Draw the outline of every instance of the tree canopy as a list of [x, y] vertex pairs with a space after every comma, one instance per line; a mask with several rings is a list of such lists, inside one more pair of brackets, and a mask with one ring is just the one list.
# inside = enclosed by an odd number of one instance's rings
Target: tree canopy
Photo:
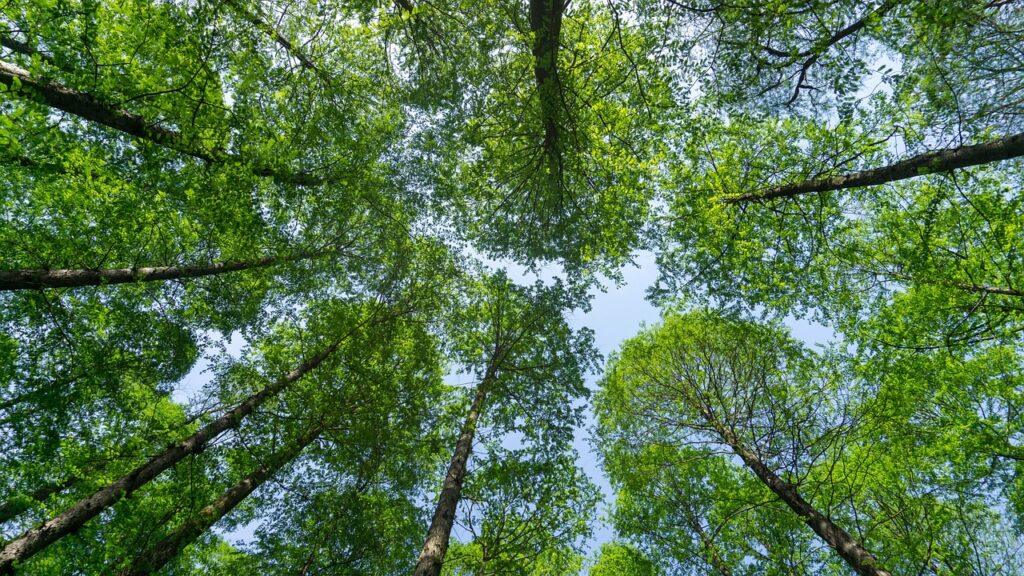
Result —
[[[9, 0], [0, 7], [0, 459], [0, 574], [355, 574], [591, 576], [678, 574], [1024, 574], [1024, 203], [1024, 3], [1014, 0], [296, 0]], [[622, 326], [605, 367], [590, 321], [595, 293], [626, 281], [640, 256], [656, 260], [657, 280], [646, 292], [663, 316], [652, 326]], [[826, 342], [802, 342], [795, 321], [810, 322], [829, 334]]]

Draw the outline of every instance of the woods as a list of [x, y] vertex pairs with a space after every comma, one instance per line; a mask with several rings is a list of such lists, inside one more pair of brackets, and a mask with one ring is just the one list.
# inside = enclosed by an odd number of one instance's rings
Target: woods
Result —
[[[0, 13], [0, 575], [141, 574], [646, 576], [684, 574], [1024, 574], [1024, 274], [1024, 97], [1024, 4], [1014, 0], [689, 0], [526, 1], [10, 0]], [[609, 309], [626, 287], [644, 294], [661, 319], [643, 324], [640, 299]]]

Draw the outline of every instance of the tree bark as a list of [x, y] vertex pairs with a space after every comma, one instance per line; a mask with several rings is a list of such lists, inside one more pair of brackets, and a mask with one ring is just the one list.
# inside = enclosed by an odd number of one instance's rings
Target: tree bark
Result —
[[557, 65], [557, 57], [560, 45], [560, 32], [564, 6], [562, 0], [530, 0], [530, 26], [534, 36], [532, 50], [534, 62], [535, 81], [537, 85], [542, 117], [545, 133], [543, 144], [545, 151], [552, 154], [560, 154], [559, 115], [561, 103], [561, 89]]
[[939, 172], [947, 172], [966, 167], [981, 165], [1024, 156], [1024, 133], [1001, 138], [981, 144], [946, 149], [929, 152], [903, 160], [891, 165], [825, 178], [812, 179], [774, 187], [759, 192], [723, 197], [720, 202], [727, 204], [738, 204], [794, 197], [807, 194], [878, 185], [911, 178], [921, 175]]
[[861, 576], [892, 576], [889, 572], [878, 565], [876, 558], [848, 533], [816, 509], [799, 494], [795, 486], [782, 479], [766, 466], [755, 453], [743, 444], [732, 431], [721, 423], [705, 408], [701, 408], [702, 415], [720, 437], [757, 477], [809, 526], [824, 541], [837, 552], [839, 556]]
[[5, 34], [0, 36], [0, 45], [16, 53], [28, 56], [38, 55], [41, 61], [45, 62], [50, 65], [56, 64], [52, 56], [38, 51], [32, 47], [27, 43], [19, 41], [10, 36]]
[[495, 373], [494, 369], [490, 369], [478, 386], [468, 415], [465, 421], [452, 458], [426, 539], [413, 572], [413, 576], [439, 576], [448, 546], [467, 465], [478, 420]]
[[138, 555], [130, 566], [119, 572], [119, 576], [143, 576], [159, 571], [163, 566], [204, 533], [283, 467], [297, 458], [302, 451], [319, 436], [323, 428], [319, 426], [304, 435], [293, 444], [273, 454], [262, 464], [227, 490], [213, 502], [200, 510], [198, 514], [188, 519], [161, 540]]
[[282, 378], [250, 396], [230, 411], [204, 426], [186, 439], [174, 444], [142, 465], [73, 505], [63, 512], [10, 542], [0, 552], [0, 574], [12, 573], [14, 563], [26, 560], [52, 543], [73, 532], [103, 511], [141, 487], [186, 457], [201, 452], [209, 442], [224, 432], [237, 427], [247, 415], [326, 360], [341, 345], [347, 334], [305, 361]]
[[[176, 151], [211, 163], [246, 162], [221, 150], [209, 148], [197, 142], [189, 141], [177, 130], [162, 126], [139, 115], [110, 105], [90, 95], [47, 80], [33, 78], [28, 71], [8, 62], [0, 61], [0, 83], [13, 88], [16, 82], [22, 87], [17, 93], [23, 96], [36, 95], [48, 106], [106, 126], [137, 138], [150, 141]], [[258, 176], [270, 177], [279, 182], [302, 186], [323, 184], [325, 179], [305, 173], [296, 172], [275, 168], [265, 164], [254, 164], [251, 171]]]
[[27, 269], [0, 271], [0, 291], [49, 288], [61, 288], [158, 281], [201, 277], [242, 270], [273, 266], [277, 264], [314, 258], [326, 255], [329, 251], [307, 252], [285, 256], [270, 256], [250, 261], [231, 261], [197, 265], [95, 269]]

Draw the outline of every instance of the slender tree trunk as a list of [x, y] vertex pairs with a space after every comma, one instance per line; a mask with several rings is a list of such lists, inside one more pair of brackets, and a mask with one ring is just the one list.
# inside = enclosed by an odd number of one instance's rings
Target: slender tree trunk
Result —
[[848, 533], [816, 509], [799, 494], [795, 486], [782, 479], [766, 466], [755, 453], [738, 440], [730, 429], [723, 425], [705, 408], [701, 408], [702, 415], [715, 430], [725, 443], [732, 449], [766, 486], [782, 500], [786, 505], [803, 519], [806, 524], [861, 576], [892, 576], [889, 572], [877, 564], [876, 558]]
[[[245, 160], [230, 155], [222, 150], [209, 148], [198, 142], [186, 139], [180, 132], [163, 126], [142, 116], [113, 106], [101, 101], [89, 94], [49, 81], [32, 77], [29, 72], [11, 63], [0, 61], [0, 83], [13, 88], [16, 83], [21, 85], [18, 94], [38, 96], [48, 106], [106, 126], [132, 136], [153, 142], [168, 148], [211, 163], [234, 162], [246, 164]], [[324, 183], [324, 179], [305, 173], [293, 172], [263, 164], [253, 164], [252, 171], [255, 175], [269, 177], [286, 184], [303, 185], [316, 185]]]
[[348, 334], [302, 363], [282, 378], [250, 396], [230, 411], [204, 426], [186, 439], [174, 444], [142, 465], [73, 505], [63, 512], [8, 543], [0, 552], [0, 574], [11, 573], [15, 562], [24, 561], [54, 542], [73, 532], [106, 509], [138, 489], [189, 455], [201, 452], [209, 442], [225, 431], [237, 427], [246, 416], [307, 373], [318, 366], [333, 353]]
[[477, 423], [485, 401], [490, 385], [494, 378], [494, 371], [490, 369], [477, 388], [469, 413], [465, 421], [452, 458], [426, 539], [413, 572], [413, 576], [439, 576], [448, 546], [457, 506], [459, 500]]
[[119, 572], [119, 576], [143, 576], [156, 572], [238, 505], [257, 488], [291, 461], [295, 460], [303, 450], [319, 436], [323, 427], [318, 427], [304, 435], [296, 442], [271, 455], [265, 462], [228, 489], [215, 501], [201, 509], [196, 516], [191, 517], [158, 542], [138, 555], [130, 566]]
[[986, 143], [934, 151], [909, 158], [888, 166], [865, 170], [827, 178], [821, 178], [773, 187], [759, 192], [724, 197], [721, 201], [727, 205], [794, 197], [805, 194], [878, 185], [910, 178], [925, 174], [950, 171], [971, 166], [986, 164], [1024, 156], [1024, 133], [997, 139]]
[[27, 269], [0, 271], [0, 291], [47, 288], [75, 287], [158, 281], [201, 277], [249, 269], [268, 267], [278, 264], [314, 258], [327, 255], [329, 251], [318, 251], [286, 256], [270, 256], [253, 260], [218, 262], [207, 264], [176, 266], [144, 267], [101, 269]]

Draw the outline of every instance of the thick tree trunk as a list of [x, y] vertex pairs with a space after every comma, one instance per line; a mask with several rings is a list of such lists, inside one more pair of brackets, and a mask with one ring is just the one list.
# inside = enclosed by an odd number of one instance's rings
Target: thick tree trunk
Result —
[[228, 489], [215, 501], [201, 509], [197, 515], [190, 518], [158, 542], [138, 555], [130, 566], [119, 572], [119, 576], [144, 576], [158, 571], [169, 561], [237, 506], [257, 488], [300, 454], [304, 449], [318, 437], [322, 429], [318, 427], [302, 437], [293, 444], [273, 454], [261, 465]]
[[[28, 71], [8, 62], [0, 61], [0, 83], [10, 87], [20, 83], [19, 94], [37, 96], [48, 106], [106, 126], [132, 136], [149, 141], [193, 157], [213, 163], [230, 162], [247, 163], [242, 159], [232, 156], [221, 150], [211, 149], [198, 142], [189, 141], [178, 131], [162, 126], [139, 115], [107, 104], [90, 95], [47, 80], [33, 78]], [[251, 171], [258, 176], [270, 177], [279, 182], [297, 185], [316, 185], [324, 183], [323, 179], [309, 174], [288, 171], [261, 164], [254, 164]]]
[[772, 492], [776, 494], [786, 505], [803, 519], [806, 524], [861, 576], [892, 576], [889, 572], [879, 566], [874, 556], [849, 534], [816, 509], [799, 494], [795, 487], [778, 476], [764, 464], [756, 454], [737, 439], [730, 429], [718, 422], [708, 410], [702, 408], [702, 414], [722, 439]]
[[102, 269], [27, 269], [0, 271], [0, 291], [47, 288], [75, 287], [159, 281], [201, 277], [242, 270], [267, 267], [283, 263], [313, 258], [326, 255], [327, 251], [303, 252], [295, 255], [283, 256], [271, 256], [249, 261], [233, 261], [196, 265]]
[[0, 574], [11, 573], [14, 563], [26, 560], [52, 543], [73, 532], [106, 509], [144, 485], [189, 455], [201, 452], [209, 442], [225, 431], [237, 427], [246, 416], [307, 373], [317, 367], [337, 349], [347, 334], [301, 364], [282, 378], [249, 397], [230, 411], [204, 426], [186, 439], [174, 444], [139, 467], [73, 505], [63, 512], [7, 544], [0, 552]]
[[491, 383], [494, 377], [494, 371], [490, 369], [477, 388], [475, 396], [457, 442], [428, 533], [412, 576], [439, 576], [448, 546], [457, 506], [459, 500], [477, 423]]
[[758, 192], [724, 197], [720, 200], [726, 204], [739, 204], [800, 196], [806, 194], [878, 185], [931, 173], [946, 172], [962, 168], [991, 163], [1024, 156], [1024, 134], [1016, 134], [981, 144], [947, 149], [929, 152], [900, 161], [892, 165], [825, 178], [813, 179], [774, 187]]

